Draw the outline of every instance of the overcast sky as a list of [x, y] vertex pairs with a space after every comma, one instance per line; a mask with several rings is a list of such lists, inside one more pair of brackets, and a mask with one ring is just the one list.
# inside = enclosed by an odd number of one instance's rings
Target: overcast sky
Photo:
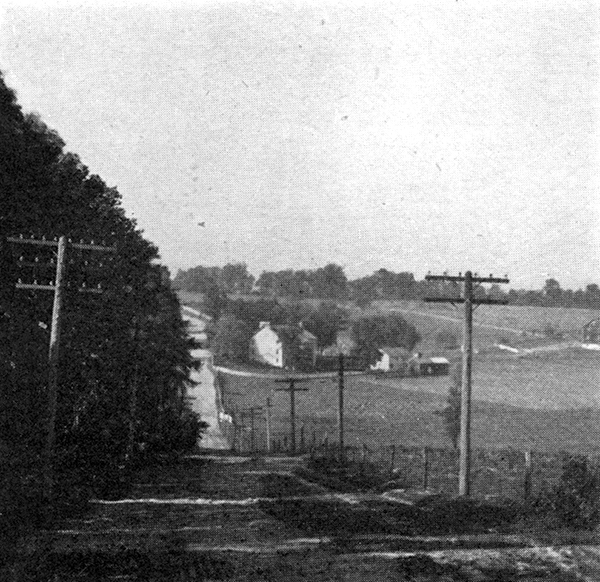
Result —
[[164, 262], [172, 269], [246, 261], [252, 272], [286, 268], [315, 268], [331, 261], [342, 264], [351, 278], [381, 268], [412, 271], [420, 278], [428, 271], [474, 271], [510, 276], [512, 287], [541, 287], [547, 277], [556, 277], [565, 288], [600, 282], [599, 10], [595, 2], [494, 2], [434, 0], [427, 2], [197, 2], [97, 3], [5, 3], [0, 12], [0, 68], [26, 111], [37, 111], [89, 168], [122, 193], [124, 206], [159, 248]]

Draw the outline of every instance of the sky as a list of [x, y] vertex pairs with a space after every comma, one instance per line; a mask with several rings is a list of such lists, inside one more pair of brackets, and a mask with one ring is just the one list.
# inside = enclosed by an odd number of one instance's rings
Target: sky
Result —
[[163, 262], [171, 269], [245, 261], [256, 276], [264, 270], [317, 268], [331, 261], [342, 265], [351, 279], [383, 268], [416, 273], [473, 271], [510, 276], [510, 287], [540, 288], [550, 276], [569, 289], [600, 281], [600, 164], [599, 117], [600, 11], [593, 1], [564, 2], [436, 0], [405, 3], [396, 1], [146, 2], [5, 2], [0, 7], [0, 68], [26, 111], [36, 111], [93, 172], [120, 191], [125, 209], [160, 250]]

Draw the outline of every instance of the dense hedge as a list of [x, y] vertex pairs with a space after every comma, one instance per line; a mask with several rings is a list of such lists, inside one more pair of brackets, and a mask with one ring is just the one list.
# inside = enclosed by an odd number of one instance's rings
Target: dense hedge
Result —
[[[70, 254], [68, 278], [71, 284], [66, 296], [59, 376], [56, 464], [56, 497], [75, 496], [83, 498], [115, 482], [115, 475], [140, 455], [177, 449], [194, 443], [199, 423], [183, 404], [189, 364], [188, 343], [176, 293], [170, 288], [167, 269], [157, 264], [158, 249], [143, 237], [135, 222], [125, 216], [118, 191], [91, 174], [75, 154], [65, 152], [63, 140], [35, 115], [24, 114], [0, 73], [0, 238], [2, 269], [0, 303], [0, 531], [9, 539], [15, 526], [36, 521], [30, 515], [39, 504], [41, 455], [45, 436], [44, 424], [47, 407], [47, 355], [53, 295], [49, 292], [14, 290], [15, 279], [51, 281], [54, 267], [45, 265], [54, 258], [55, 248], [20, 245], [6, 242], [6, 236], [66, 237], [116, 244], [118, 253], [111, 257], [73, 250]], [[77, 293], [77, 286], [104, 284], [103, 294]], [[40, 266], [31, 267], [37, 256]]]

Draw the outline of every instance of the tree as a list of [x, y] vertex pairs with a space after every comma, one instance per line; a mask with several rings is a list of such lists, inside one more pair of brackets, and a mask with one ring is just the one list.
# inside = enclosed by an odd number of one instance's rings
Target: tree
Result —
[[331, 299], [342, 299], [346, 297], [348, 293], [348, 282], [342, 266], [332, 263], [328, 263], [325, 267], [317, 269], [312, 275], [313, 285], [312, 294], [316, 297]]
[[363, 317], [355, 321], [352, 326], [352, 335], [357, 347], [357, 352], [370, 361], [374, 361], [377, 356], [377, 350], [384, 346], [403, 347], [411, 351], [421, 338], [415, 327], [398, 314], [385, 315], [378, 315], [367, 317]]
[[547, 299], [551, 305], [559, 305], [562, 293], [562, 290], [558, 281], [552, 278], [546, 280], [543, 290], [542, 290], [544, 295]]
[[310, 313], [303, 321], [304, 327], [317, 337], [318, 347], [322, 349], [335, 343], [337, 337], [337, 333], [348, 316], [347, 311], [338, 307], [337, 304], [330, 302], [321, 302], [318, 308]]
[[230, 293], [241, 293], [246, 294], [251, 292], [254, 284], [255, 278], [248, 271], [247, 263], [236, 263], [234, 264], [226, 264], [220, 271], [218, 279], [218, 282], [225, 292]]
[[225, 314], [218, 319], [216, 326], [214, 338], [211, 346], [215, 356], [233, 361], [247, 361], [249, 352], [249, 345], [252, 334], [252, 330], [245, 322], [238, 319], [233, 314]]
[[444, 427], [454, 449], [458, 448], [458, 441], [460, 434], [461, 400], [462, 378], [462, 366], [459, 362], [453, 369], [451, 376], [452, 380], [452, 384], [449, 388], [446, 401], [446, 405], [444, 409], [438, 413], [443, 417]]

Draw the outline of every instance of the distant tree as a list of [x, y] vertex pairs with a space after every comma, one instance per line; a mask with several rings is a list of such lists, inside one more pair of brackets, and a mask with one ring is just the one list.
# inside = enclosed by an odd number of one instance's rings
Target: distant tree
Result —
[[233, 314], [225, 314], [218, 319], [215, 328], [215, 332], [213, 340], [211, 344], [215, 356], [234, 361], [245, 361], [248, 359], [249, 347], [249, 343], [252, 336], [252, 330], [245, 322], [238, 319]]
[[343, 269], [340, 265], [329, 263], [325, 267], [317, 269], [314, 273], [313, 278], [313, 285], [312, 294], [316, 297], [331, 299], [342, 299], [348, 296], [348, 281]]
[[221, 313], [227, 305], [228, 301], [227, 295], [224, 292], [214, 279], [209, 279], [204, 282], [204, 288], [203, 292], [204, 298], [203, 303], [205, 311], [211, 316], [216, 319], [221, 315]]
[[334, 302], [322, 302], [317, 309], [311, 312], [303, 321], [305, 328], [317, 337], [318, 347], [322, 349], [335, 343], [337, 337], [337, 333], [348, 316], [347, 311], [338, 307]]
[[557, 305], [560, 303], [562, 292], [559, 282], [555, 279], [551, 278], [546, 280], [544, 287], [542, 291], [544, 296], [547, 300], [550, 305]]
[[355, 321], [352, 326], [352, 335], [357, 347], [357, 352], [372, 361], [376, 358], [377, 350], [383, 346], [390, 346], [403, 347], [411, 351], [421, 338], [415, 327], [398, 314], [385, 315], [378, 315], [367, 317], [363, 317]]
[[234, 264], [226, 264], [220, 271], [218, 279], [218, 282], [225, 292], [230, 293], [242, 293], [246, 294], [251, 292], [256, 278], [248, 272], [248, 266], [244, 263], [236, 263]]
[[451, 375], [452, 383], [448, 390], [445, 408], [438, 413], [443, 417], [445, 431], [451, 442], [454, 449], [458, 448], [458, 441], [460, 434], [461, 400], [462, 378], [462, 366], [459, 362], [453, 369]]
[[351, 282], [350, 287], [350, 291], [351, 297], [357, 306], [363, 309], [367, 307], [377, 298], [377, 295], [374, 278], [370, 277], [364, 277]]

